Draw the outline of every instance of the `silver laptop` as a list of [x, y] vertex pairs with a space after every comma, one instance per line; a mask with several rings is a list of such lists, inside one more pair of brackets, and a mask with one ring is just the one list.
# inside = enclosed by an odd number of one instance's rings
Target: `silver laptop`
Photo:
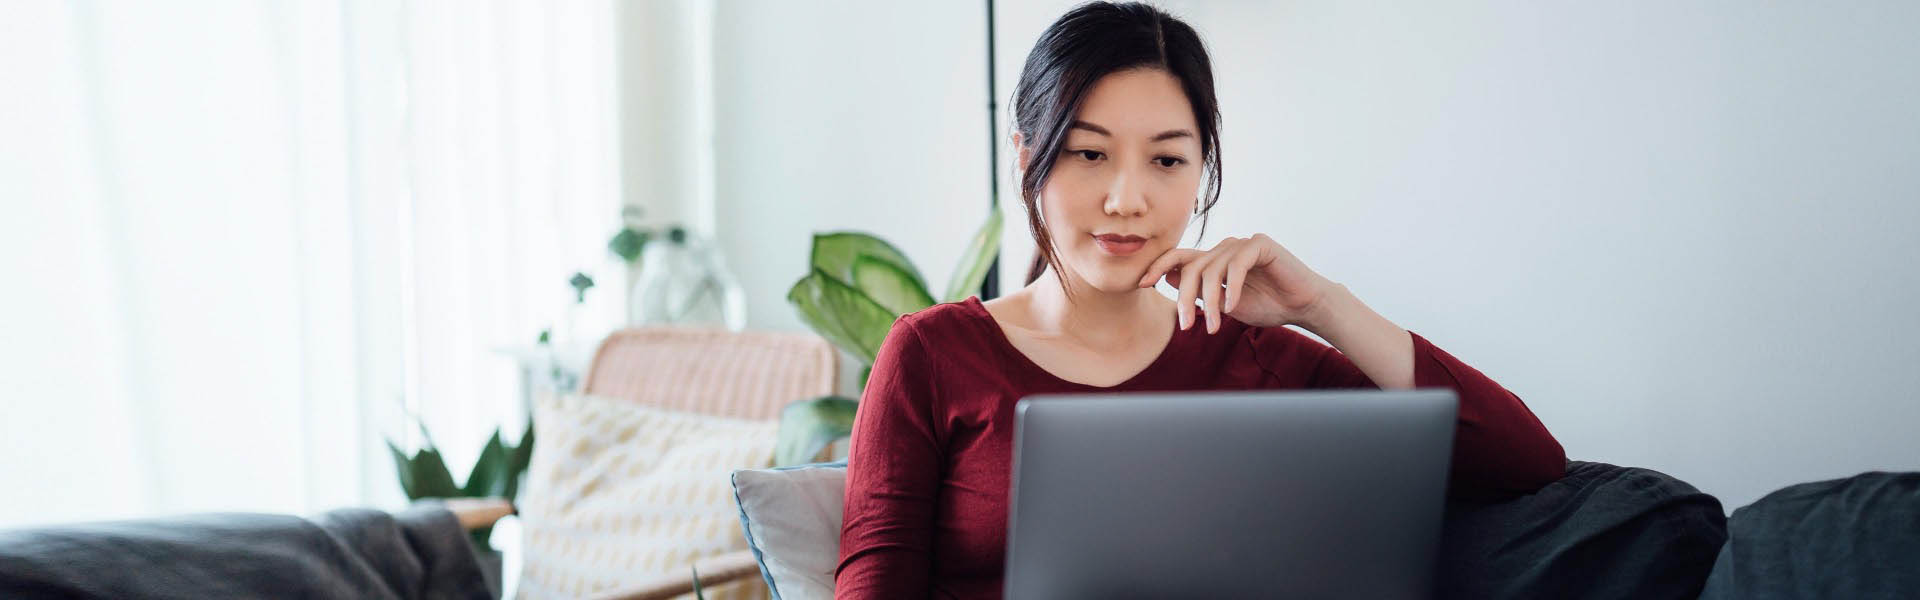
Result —
[[1457, 407], [1452, 390], [1411, 391], [1208, 392], [1045, 395], [1026, 398], [1017, 404], [1005, 588], [1008, 599], [1150, 598], [1430, 598]]

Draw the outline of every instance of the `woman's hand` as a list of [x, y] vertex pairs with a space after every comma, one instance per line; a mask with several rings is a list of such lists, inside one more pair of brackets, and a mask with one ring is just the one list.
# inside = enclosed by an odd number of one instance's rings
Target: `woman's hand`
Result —
[[1151, 264], [1139, 284], [1142, 288], [1154, 286], [1163, 275], [1171, 286], [1178, 288], [1177, 310], [1182, 330], [1190, 328], [1194, 320], [1196, 298], [1206, 304], [1207, 333], [1218, 332], [1222, 312], [1254, 327], [1269, 327], [1290, 324], [1299, 324], [1313, 331], [1312, 321], [1318, 317], [1334, 284], [1309, 268], [1277, 242], [1262, 233], [1248, 238], [1226, 238], [1207, 251], [1184, 248], [1170, 249]]

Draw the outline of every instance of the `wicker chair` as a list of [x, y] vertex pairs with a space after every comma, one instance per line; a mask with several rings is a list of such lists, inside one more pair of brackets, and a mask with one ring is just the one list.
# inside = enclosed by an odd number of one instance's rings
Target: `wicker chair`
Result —
[[[656, 327], [623, 330], [610, 335], [597, 349], [582, 387], [582, 393], [624, 399], [656, 407], [735, 418], [777, 420], [783, 408], [792, 401], [834, 393], [837, 387], [838, 353], [827, 341], [810, 334], [758, 332], [735, 333], [724, 330]], [[695, 565], [703, 587], [759, 576], [758, 566], [749, 550], [700, 560]], [[609, 592], [601, 598], [632, 600], [668, 599], [693, 591], [693, 581], [685, 575], [672, 575]]]

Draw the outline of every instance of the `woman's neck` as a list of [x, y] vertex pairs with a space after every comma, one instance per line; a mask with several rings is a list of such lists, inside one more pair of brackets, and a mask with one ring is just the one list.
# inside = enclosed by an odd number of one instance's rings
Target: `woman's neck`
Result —
[[1025, 289], [1031, 295], [1028, 303], [1034, 329], [1041, 333], [1070, 337], [1091, 345], [1111, 346], [1135, 343], [1143, 338], [1164, 339], [1169, 325], [1173, 320], [1172, 303], [1153, 288], [1134, 289], [1122, 292], [1104, 292], [1076, 280], [1071, 297], [1063, 287], [1055, 269], [1049, 269]]

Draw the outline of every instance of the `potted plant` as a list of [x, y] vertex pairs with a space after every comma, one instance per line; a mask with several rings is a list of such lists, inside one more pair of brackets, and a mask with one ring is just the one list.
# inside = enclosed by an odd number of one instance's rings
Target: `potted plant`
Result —
[[[842, 231], [813, 235], [808, 273], [793, 285], [786, 297], [803, 321], [814, 331], [862, 364], [860, 382], [862, 387], [888, 331], [898, 316], [927, 308], [937, 303], [920, 272], [896, 246], [867, 233]], [[798, 464], [812, 459], [830, 444], [849, 435], [858, 401], [841, 396], [828, 396], [792, 403], [783, 410], [776, 448], [775, 465]], [[963, 300], [979, 288], [998, 249], [1002, 217], [997, 207], [972, 237], [938, 302]]]
[[[530, 464], [534, 438], [533, 424], [529, 422], [517, 445], [505, 443], [497, 427], [481, 451], [463, 485], [456, 485], [442, 455], [423, 424], [416, 417], [415, 422], [423, 435], [423, 446], [412, 454], [405, 453], [389, 439], [387, 445], [395, 462], [398, 476], [403, 492], [412, 501], [430, 498], [503, 498], [511, 502], [516, 498], [522, 476]], [[473, 545], [482, 558], [483, 571], [494, 589], [499, 591], [501, 583], [502, 556], [490, 543], [492, 526], [470, 531]]]

